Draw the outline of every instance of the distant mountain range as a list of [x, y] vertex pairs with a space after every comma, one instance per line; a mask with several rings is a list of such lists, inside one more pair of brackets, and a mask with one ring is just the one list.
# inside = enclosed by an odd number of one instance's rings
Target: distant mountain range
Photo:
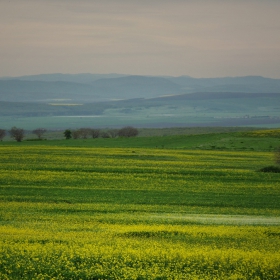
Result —
[[187, 76], [175, 77], [130, 76], [114, 74], [79, 74], [75, 75], [65, 74], [47, 74], [45, 75], [26, 76], [14, 78], [4, 78], [0, 79], [0, 101], [42, 102], [59, 99], [69, 99], [74, 101], [87, 102], [92, 102], [123, 99], [142, 98], [152, 98], [167, 95], [175, 95], [187, 93], [204, 92], [228, 92], [251, 93], [280, 93], [280, 80], [276, 79], [272, 79], [255, 76], [228, 78], [192, 78]]
[[[187, 76], [174, 77], [168, 76], [143, 76], [112, 74], [45, 74], [28, 76], [0, 78], [0, 115], [4, 122], [3, 117], [18, 118], [28, 117], [89, 116], [97, 115], [104, 117], [104, 122], [100, 122], [100, 125], [119, 125], [123, 124], [154, 125], [161, 123], [168, 125], [188, 125], [192, 119], [192, 124], [217, 124], [217, 120], [232, 120], [239, 125], [250, 122], [255, 124], [258, 117], [262, 119], [260, 123], [280, 123], [280, 80], [257, 76], [214, 78], [194, 78]], [[120, 121], [116, 121], [119, 117]]]

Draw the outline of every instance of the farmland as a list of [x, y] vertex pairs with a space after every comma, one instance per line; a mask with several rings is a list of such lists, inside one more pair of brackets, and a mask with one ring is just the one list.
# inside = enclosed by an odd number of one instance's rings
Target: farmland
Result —
[[[0, 144], [0, 279], [280, 279], [280, 174], [257, 172], [260, 168], [273, 164], [273, 153], [266, 148], [262, 150], [230, 150], [202, 149], [187, 149], [182, 147], [144, 147], [144, 143], [155, 140], [149, 137], [141, 140], [142, 146], [122, 142], [136, 140], [99, 139], [109, 147], [94, 147], [93, 140], [81, 141], [49, 141], [16, 143], [7, 141]], [[245, 135], [254, 141], [255, 137], [267, 137], [258, 132]]]
[[131, 125], [139, 127], [172, 127], [185, 126], [189, 127], [200, 126], [218, 127], [223, 126], [238, 126], [279, 127], [280, 121], [279, 109], [280, 99], [280, 80], [260, 77], [246, 77], [203, 79], [198, 79], [185, 76], [177, 77], [161, 77], [121, 75], [92, 75], [84, 74], [72, 75], [55, 74], [51, 75], [26, 76], [10, 79], [0, 78], [0, 127], [7, 129], [13, 126], [22, 127], [26, 129], [33, 129], [37, 127], [44, 127], [50, 129], [60, 129], [97, 126], [98, 128], [109, 127], [117, 128], [126, 125]]

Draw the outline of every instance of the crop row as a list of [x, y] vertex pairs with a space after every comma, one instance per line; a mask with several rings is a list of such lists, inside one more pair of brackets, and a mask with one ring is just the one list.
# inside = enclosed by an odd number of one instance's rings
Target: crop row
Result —
[[279, 174], [256, 172], [259, 168], [269, 164], [272, 159], [271, 154], [260, 152], [236, 152], [147, 149], [83, 148], [51, 147], [45, 146], [13, 147], [5, 146], [0, 149], [0, 279], [207, 279], [280, 279], [280, 273], [280, 204], [280, 191]]

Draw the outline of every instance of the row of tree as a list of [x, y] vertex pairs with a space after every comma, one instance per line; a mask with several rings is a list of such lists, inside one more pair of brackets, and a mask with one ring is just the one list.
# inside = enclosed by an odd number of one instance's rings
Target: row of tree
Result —
[[[25, 136], [25, 132], [24, 129], [15, 127], [13, 127], [7, 132], [10, 134], [11, 138], [15, 139], [17, 142], [21, 142]], [[37, 135], [38, 139], [42, 139], [43, 134], [47, 131], [46, 129], [42, 128], [38, 128], [32, 131], [32, 133], [36, 135]], [[2, 139], [7, 135], [6, 130], [2, 129], [0, 129], [0, 141], [4, 140]]]
[[112, 129], [104, 131], [98, 129], [86, 128], [81, 128], [77, 130], [72, 131], [68, 129], [64, 131], [64, 135], [66, 139], [70, 139], [71, 138], [76, 139], [83, 138], [81, 139], [94, 138], [100, 138], [98, 137], [105, 138], [128, 137], [133, 137], [137, 136], [139, 132], [136, 128], [130, 126], [126, 126], [118, 130], [119, 129]]
[[[92, 138], [96, 138], [100, 137], [105, 138], [128, 137], [134, 137], [138, 135], [138, 131], [135, 127], [128, 126], [117, 130], [119, 129], [113, 129], [105, 131], [100, 130], [98, 129], [86, 128], [82, 128], [75, 130], [72, 131], [68, 129], [64, 131], [64, 135], [66, 139], [70, 139], [71, 138], [76, 139], [83, 138], [81, 139]], [[11, 138], [15, 139], [17, 142], [21, 142], [25, 136], [25, 132], [23, 128], [12, 127], [9, 131], [3, 130], [5, 129], [0, 129], [0, 141], [2, 141], [5, 136], [6, 136], [8, 131]], [[40, 139], [41, 140], [44, 134], [47, 130], [44, 128], [37, 128], [32, 131], [33, 134], [37, 135], [38, 139]]]

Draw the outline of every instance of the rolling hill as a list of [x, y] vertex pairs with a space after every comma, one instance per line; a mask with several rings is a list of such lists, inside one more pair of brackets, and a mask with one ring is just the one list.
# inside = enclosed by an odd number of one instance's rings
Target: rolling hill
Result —
[[50, 74], [46, 75], [28, 76], [13, 78], [0, 78], [0, 127], [8, 128], [12, 125], [31, 126], [43, 125], [50, 128], [63, 127], [99, 126], [106, 127], [113, 127], [125, 125], [132, 125], [144, 127], [183, 126], [218, 126], [223, 125], [236, 126], [247, 125], [280, 126], [280, 80], [252, 76], [231, 78], [196, 79], [187, 76], [173, 77], [132, 76], [113, 74], [106, 75], [84, 74], [71, 75], [67, 74]]

